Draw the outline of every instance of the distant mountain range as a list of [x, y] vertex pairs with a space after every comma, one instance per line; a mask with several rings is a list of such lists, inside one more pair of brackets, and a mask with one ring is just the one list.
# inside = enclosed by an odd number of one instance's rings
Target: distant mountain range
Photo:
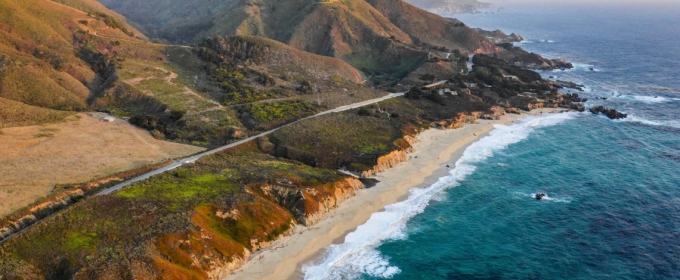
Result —
[[475, 13], [479, 12], [478, 9], [488, 8], [492, 8], [494, 4], [480, 2], [475, 0], [407, 0], [407, 2], [413, 5], [430, 12], [438, 14], [452, 14], [471, 13]]

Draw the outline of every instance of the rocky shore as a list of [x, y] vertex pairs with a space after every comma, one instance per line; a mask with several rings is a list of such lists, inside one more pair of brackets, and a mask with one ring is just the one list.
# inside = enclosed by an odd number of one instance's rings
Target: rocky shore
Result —
[[412, 152], [408, 154], [406, 160], [375, 175], [380, 181], [377, 185], [369, 189], [358, 190], [357, 195], [347, 200], [337, 208], [326, 214], [326, 218], [306, 227], [298, 226], [292, 234], [274, 242], [270, 246], [250, 256], [250, 261], [232, 275], [225, 279], [229, 280], [276, 279], [302, 278], [297, 272], [302, 264], [319, 255], [321, 249], [335, 242], [366, 221], [372, 214], [381, 210], [384, 206], [401, 201], [411, 188], [428, 186], [435, 182], [438, 178], [447, 174], [448, 170], [445, 166], [454, 162], [466, 147], [493, 129], [495, 125], [511, 123], [524, 116], [546, 113], [557, 113], [565, 109], [536, 109], [521, 115], [515, 114], [503, 115], [497, 120], [480, 119], [469, 115], [459, 117], [471, 122], [458, 128], [443, 127], [427, 130], [417, 136]]

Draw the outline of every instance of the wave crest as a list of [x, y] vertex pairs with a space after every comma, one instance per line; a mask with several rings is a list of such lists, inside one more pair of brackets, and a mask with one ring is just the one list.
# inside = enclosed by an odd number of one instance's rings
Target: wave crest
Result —
[[466, 150], [450, 172], [450, 176], [442, 177], [434, 184], [429, 187], [411, 189], [409, 197], [405, 200], [385, 207], [385, 211], [374, 213], [367, 221], [345, 237], [345, 242], [329, 246], [323, 259], [317, 262], [303, 265], [304, 279], [359, 279], [363, 274], [381, 278], [390, 278], [399, 273], [400, 269], [392, 264], [376, 249], [384, 242], [390, 240], [398, 240], [407, 238], [406, 225], [411, 218], [423, 212], [426, 207], [433, 198], [444, 189], [457, 186], [461, 180], [474, 172], [476, 168], [474, 164], [483, 161], [492, 156], [496, 152], [525, 139], [537, 128], [553, 126], [576, 117], [579, 113], [566, 113], [527, 117], [512, 125], [496, 125], [494, 130], [487, 136], [470, 145]]

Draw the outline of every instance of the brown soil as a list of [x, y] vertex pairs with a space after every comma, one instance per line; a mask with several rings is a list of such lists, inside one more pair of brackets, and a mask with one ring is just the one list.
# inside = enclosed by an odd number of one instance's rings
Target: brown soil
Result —
[[204, 150], [204, 148], [158, 140], [153, 138], [148, 132], [135, 127], [122, 120], [110, 123], [99, 121], [105, 115], [97, 113], [80, 114], [68, 118], [66, 122], [47, 125], [4, 128], [0, 137], [0, 216], [4, 216], [50, 194], [56, 184], [80, 183], [119, 172], [159, 162], [169, 158], [177, 158], [193, 154]]

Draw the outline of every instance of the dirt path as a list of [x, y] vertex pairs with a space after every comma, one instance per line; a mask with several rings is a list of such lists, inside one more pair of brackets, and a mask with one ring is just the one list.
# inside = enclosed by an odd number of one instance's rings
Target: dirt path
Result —
[[[223, 109], [225, 107], [218, 102], [202, 95], [191, 89], [185, 85], [173, 82], [173, 80], [179, 77], [178, 73], [162, 67], [151, 65], [146, 64], [134, 61], [133, 63], [143, 66], [153, 68], [167, 75], [161, 79], [168, 84], [175, 86], [182, 87], [184, 91], [183, 94], [190, 95], [202, 101], [215, 105], [214, 108], [207, 109], [199, 111], [187, 112], [193, 114], [199, 113]], [[135, 86], [142, 82], [148, 80], [156, 78], [154, 77], [138, 77], [130, 79], [123, 80], [123, 82], [133, 86]]]

